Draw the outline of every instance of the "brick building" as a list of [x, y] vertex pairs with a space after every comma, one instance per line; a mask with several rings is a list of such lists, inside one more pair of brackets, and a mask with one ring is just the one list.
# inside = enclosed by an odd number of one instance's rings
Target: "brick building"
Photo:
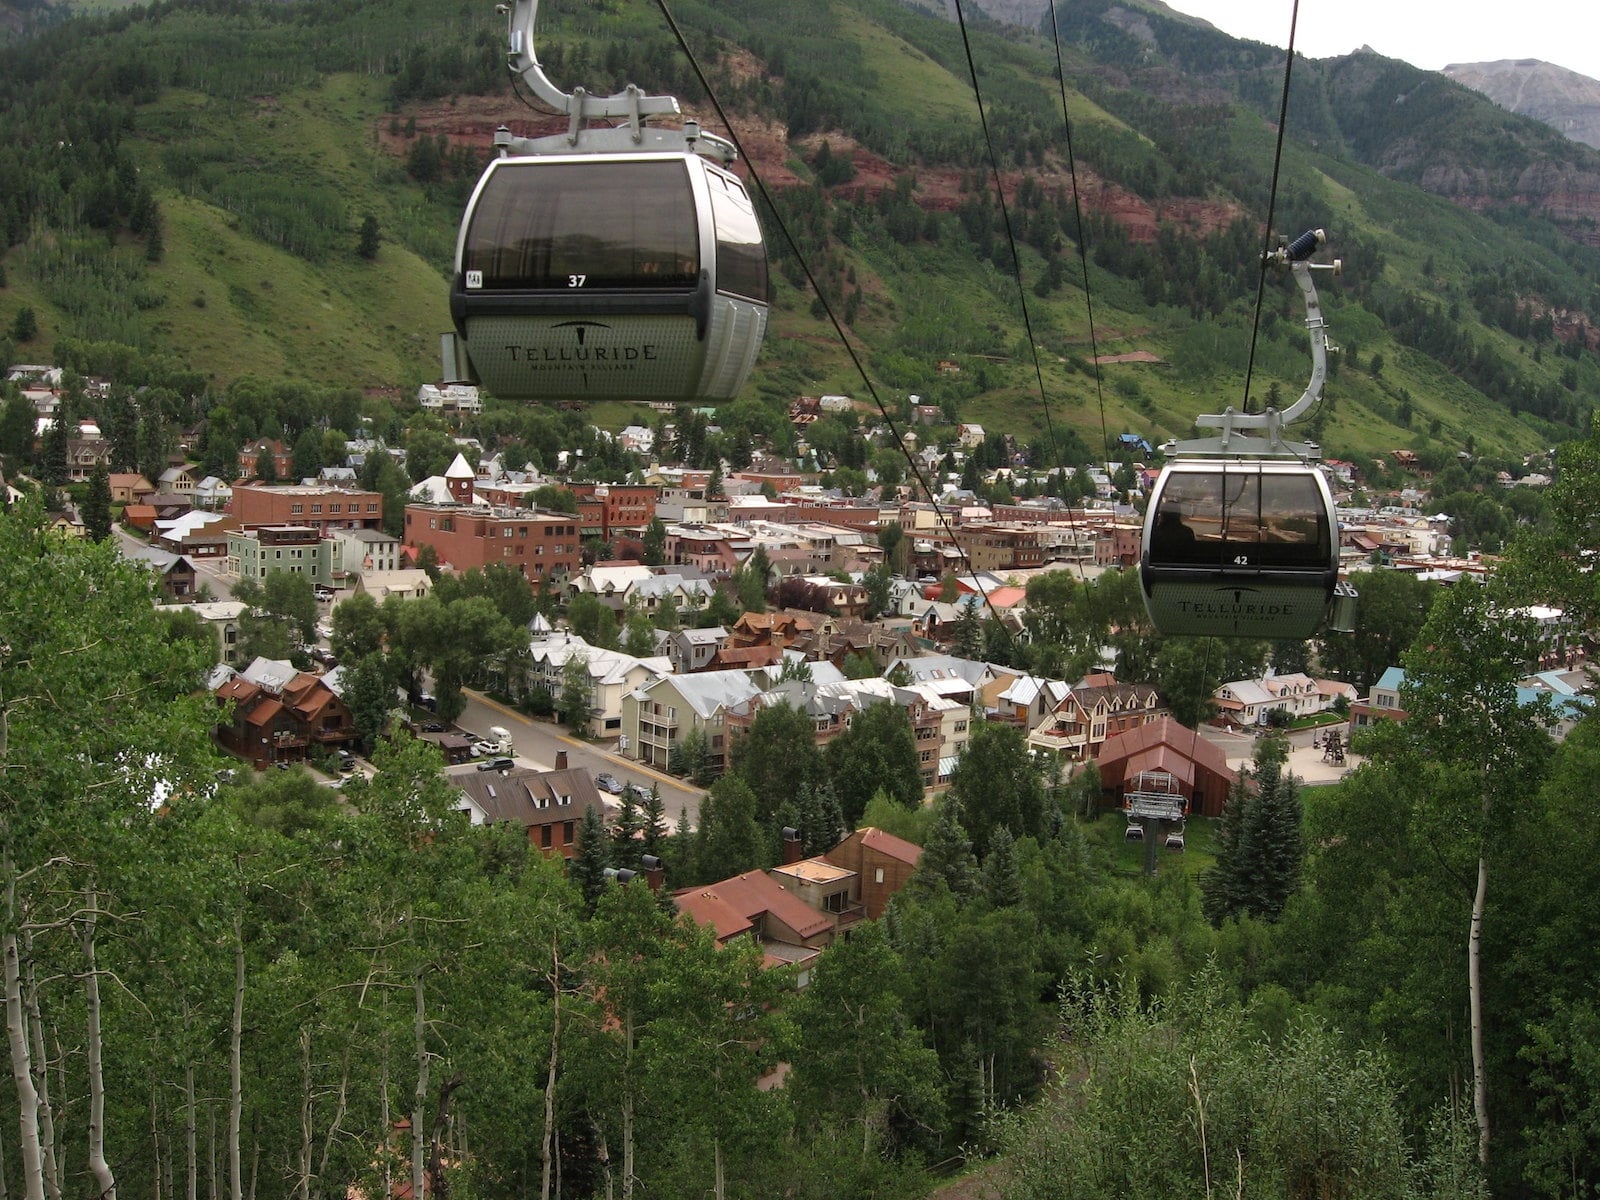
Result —
[[311, 528], [324, 536], [333, 529], [382, 528], [382, 493], [317, 485], [293, 485], [277, 487], [255, 484], [239, 484], [234, 487], [230, 510], [242, 529], [266, 526], [299, 526]]
[[413, 549], [431, 544], [441, 562], [460, 572], [497, 563], [514, 567], [535, 585], [547, 579], [560, 583], [580, 570], [581, 533], [577, 516], [520, 508], [473, 508], [455, 505], [413, 504], [406, 506], [404, 521], [404, 543]]
[[654, 517], [659, 489], [651, 485], [637, 485], [594, 483], [571, 483], [566, 486], [578, 497], [580, 521], [585, 530], [597, 530], [599, 536], [609, 540], [617, 530], [643, 530]]

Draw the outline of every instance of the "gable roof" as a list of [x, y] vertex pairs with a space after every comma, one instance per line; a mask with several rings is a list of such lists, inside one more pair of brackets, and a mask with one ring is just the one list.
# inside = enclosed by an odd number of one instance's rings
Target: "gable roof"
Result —
[[[695, 908], [702, 905], [708, 914], [717, 915], [716, 902], [731, 910], [749, 926], [761, 915], [770, 914], [804, 939], [830, 930], [834, 923], [830, 917], [814, 909], [789, 892], [762, 871], [756, 869], [701, 889], [688, 889], [689, 915], [695, 915]], [[681, 910], [685, 910], [685, 897], [674, 893]], [[719, 928], [718, 936], [721, 941], [724, 937]]]
[[[1103, 779], [1111, 780], [1115, 767], [1117, 780], [1140, 769], [1156, 769], [1149, 765], [1134, 766], [1136, 760], [1142, 764], [1155, 762], [1170, 770], [1181, 758], [1216, 774], [1229, 777], [1233, 774], [1221, 749], [1205, 738], [1170, 717], [1162, 718], [1108, 738], [1102, 748], [1098, 761]], [[1151, 753], [1159, 749], [1172, 752], [1168, 754]]]
[[923, 848], [875, 827], [867, 827], [860, 830], [862, 846], [887, 855], [914, 867], [918, 864]]

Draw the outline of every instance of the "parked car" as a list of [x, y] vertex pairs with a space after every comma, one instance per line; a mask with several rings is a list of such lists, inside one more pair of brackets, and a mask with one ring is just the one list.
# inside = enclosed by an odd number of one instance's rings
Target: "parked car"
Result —
[[500, 748], [495, 744], [481, 740], [474, 743], [472, 748], [473, 754], [477, 757], [495, 757], [499, 752]]
[[445, 731], [445, 725], [438, 721], [429, 721], [421, 724], [421, 731], [428, 733], [441, 733]]
[[636, 783], [628, 783], [623, 790], [624, 797], [636, 804], [642, 804], [650, 800], [650, 789]]
[[602, 791], [612, 794], [621, 794], [623, 787], [620, 781], [614, 776], [604, 771], [595, 776], [595, 785]]
[[514, 760], [508, 757], [497, 757], [491, 759], [487, 759], [476, 764], [476, 770], [481, 771], [508, 771], [514, 767]]
[[340, 772], [350, 772], [354, 770], [356, 765], [355, 757], [347, 750], [338, 750], [339, 768]]

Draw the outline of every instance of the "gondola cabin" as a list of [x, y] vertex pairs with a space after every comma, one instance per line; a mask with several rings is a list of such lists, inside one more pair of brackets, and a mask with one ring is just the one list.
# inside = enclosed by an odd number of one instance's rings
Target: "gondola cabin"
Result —
[[1333, 498], [1321, 470], [1298, 461], [1200, 459], [1175, 461], [1164, 468], [1148, 501], [1139, 575], [1148, 614], [1161, 634], [1304, 640], [1323, 628], [1338, 581], [1338, 549]]
[[739, 177], [690, 151], [500, 157], [491, 161], [470, 199], [458, 237], [451, 311], [477, 381], [502, 399], [712, 402], [734, 397], [749, 377], [765, 332], [768, 304], [767, 265], [762, 236], [750, 197]]

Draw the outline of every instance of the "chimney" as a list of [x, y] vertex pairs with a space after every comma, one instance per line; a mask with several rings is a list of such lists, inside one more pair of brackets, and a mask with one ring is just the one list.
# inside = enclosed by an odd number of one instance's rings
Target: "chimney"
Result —
[[659, 893], [664, 883], [664, 865], [659, 857], [652, 855], [642, 855], [641, 860], [641, 865], [648, 885], [651, 891]]
[[560, 771], [568, 769], [568, 753], [566, 749], [557, 750], [554, 770]]
[[784, 827], [782, 831], [783, 853], [782, 861], [786, 866], [800, 861], [804, 858], [803, 843], [799, 831], [792, 827]]

